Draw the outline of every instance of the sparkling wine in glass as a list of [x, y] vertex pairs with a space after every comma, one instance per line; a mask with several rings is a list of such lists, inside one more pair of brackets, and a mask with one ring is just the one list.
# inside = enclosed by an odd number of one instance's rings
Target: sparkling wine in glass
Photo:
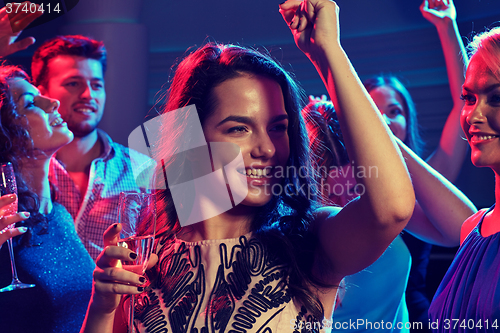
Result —
[[[122, 225], [121, 238], [117, 245], [127, 248], [135, 252], [137, 256], [135, 260], [126, 261], [122, 261], [122, 267], [137, 274], [144, 275], [149, 258], [152, 252], [154, 242], [156, 222], [156, 210], [155, 195], [151, 193], [121, 192], [119, 203], [119, 221]], [[130, 298], [128, 318], [128, 333], [135, 333], [134, 324], [134, 307], [135, 299], [133, 294]], [[142, 231], [140, 235], [136, 235], [139, 229]]]
[[[17, 194], [17, 186], [14, 171], [11, 162], [0, 164], [0, 195]], [[7, 242], [10, 256], [12, 275], [12, 280], [10, 285], [0, 289], [0, 292], [4, 292], [22, 289], [35, 287], [35, 284], [26, 284], [21, 282], [18, 277], [14, 258], [14, 254], [12, 242], [12, 239], [8, 239]], [[18, 207], [18, 202], [16, 198], [16, 201], [10, 205], [8, 212], [11, 214], [17, 213]], [[15, 226], [13, 224], [7, 227], [10, 229]]]

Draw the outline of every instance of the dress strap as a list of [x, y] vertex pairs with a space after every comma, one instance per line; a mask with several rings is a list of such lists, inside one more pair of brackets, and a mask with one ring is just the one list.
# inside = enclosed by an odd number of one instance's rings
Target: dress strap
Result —
[[495, 205], [494, 203], [489, 209], [484, 212], [476, 226], [476, 228], [479, 228], [478, 230], [480, 231], [480, 229], [482, 223], [485, 217], [488, 213], [494, 209]]

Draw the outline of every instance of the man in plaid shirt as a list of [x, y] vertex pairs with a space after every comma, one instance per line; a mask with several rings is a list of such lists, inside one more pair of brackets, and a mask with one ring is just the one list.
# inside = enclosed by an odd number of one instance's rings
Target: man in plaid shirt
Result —
[[83, 36], [59, 36], [45, 42], [34, 54], [32, 62], [32, 76], [35, 84], [42, 94], [61, 101], [59, 111], [63, 119], [74, 134], [74, 141], [58, 151], [56, 158], [52, 162], [49, 176], [51, 183], [56, 186], [58, 194], [56, 200], [65, 206], [74, 219], [77, 232], [94, 261], [102, 250], [103, 244], [102, 235], [108, 226], [118, 221], [117, 207], [120, 191], [141, 191], [135, 181], [128, 148], [112, 141], [108, 135], [97, 127], [103, 115], [106, 96], [104, 85], [104, 74], [106, 70], [106, 51], [103, 43]]

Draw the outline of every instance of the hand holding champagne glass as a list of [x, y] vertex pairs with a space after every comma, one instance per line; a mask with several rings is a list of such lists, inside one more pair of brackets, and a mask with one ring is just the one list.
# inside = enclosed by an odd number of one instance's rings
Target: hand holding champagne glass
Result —
[[[125, 269], [141, 275], [145, 273], [149, 258], [152, 252], [154, 242], [156, 222], [156, 206], [154, 194], [150, 193], [120, 192], [119, 211], [119, 221], [122, 226], [122, 230], [120, 234], [120, 239], [116, 245], [127, 248], [135, 252], [136, 256], [133, 260], [121, 262], [122, 267]], [[128, 317], [128, 333], [135, 332], [134, 327], [134, 295], [131, 294]], [[143, 229], [152, 232], [144, 235], [137, 235], [137, 227], [140, 222]]]
[[20, 235], [27, 231], [27, 228], [25, 227], [10, 228], [10, 226], [18, 222], [22, 221], [26, 219], [30, 216], [29, 212], [20, 212], [16, 214], [12, 214], [11, 211], [12, 210], [11, 206], [17, 199], [17, 194], [10, 194], [6, 195], [0, 196], [0, 250], [4, 243], [9, 239]]
[[[13, 194], [17, 194], [17, 187], [15, 175], [12, 165], [10, 162], [0, 164], [0, 189], [1, 195]], [[21, 282], [18, 277], [14, 257], [14, 253], [13, 249], [12, 240], [8, 238], [8, 246], [10, 255], [12, 275], [12, 281], [10, 285], [6, 287], [0, 289], [0, 292], [5, 292], [20, 289], [31, 288], [36, 286], [33, 284], [26, 284]], [[17, 195], [15, 201], [8, 205], [4, 210], [6, 214], [10, 215], [17, 214], [18, 206]], [[14, 228], [14, 224], [10, 224], [8, 228]]]

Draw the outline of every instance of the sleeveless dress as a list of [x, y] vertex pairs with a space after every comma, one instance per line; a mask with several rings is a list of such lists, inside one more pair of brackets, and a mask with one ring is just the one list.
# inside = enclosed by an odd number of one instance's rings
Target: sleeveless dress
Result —
[[[408, 323], [408, 311], [405, 300], [405, 292], [410, 270], [411, 260], [409, 251], [401, 237], [397, 236], [380, 258], [367, 268], [355, 274], [345, 277], [345, 295], [335, 310], [333, 327], [332, 332], [372, 332], [376, 331], [391, 332], [409, 332]], [[378, 325], [383, 321], [383, 331]]]
[[[0, 293], [0, 333], [74, 333], [79, 331], [85, 316], [92, 289], [92, 275], [95, 264], [78, 237], [73, 222], [73, 218], [63, 206], [54, 202], [52, 211], [46, 215], [48, 222], [48, 232], [40, 232], [37, 224], [34, 228], [30, 247], [19, 244], [20, 236], [13, 239], [15, 260], [19, 278], [22, 282], [36, 284], [34, 288], [18, 290]], [[8, 247], [6, 243], [2, 246], [0, 253], [0, 287], [8, 286], [12, 278]]]
[[206, 240], [198, 242], [187, 242], [177, 239], [158, 244], [158, 275], [143, 294], [136, 296], [135, 317], [135, 327], [140, 332], [187, 332], [191, 333], [256, 332], [262, 333], [293, 332], [326, 332], [319, 322], [306, 313], [305, 309], [294, 302], [288, 291], [286, 265], [266, 252], [261, 242], [246, 235], [238, 238], [219, 240]]
[[487, 237], [483, 237], [480, 232], [482, 223], [486, 214], [493, 209], [494, 205], [487, 211], [483, 209], [470, 218], [478, 217], [476, 214], [483, 214], [479, 222], [466, 238], [460, 247], [452, 263], [438, 289], [431, 304], [429, 312], [432, 327], [434, 332], [500, 332], [500, 233], [496, 233]]

